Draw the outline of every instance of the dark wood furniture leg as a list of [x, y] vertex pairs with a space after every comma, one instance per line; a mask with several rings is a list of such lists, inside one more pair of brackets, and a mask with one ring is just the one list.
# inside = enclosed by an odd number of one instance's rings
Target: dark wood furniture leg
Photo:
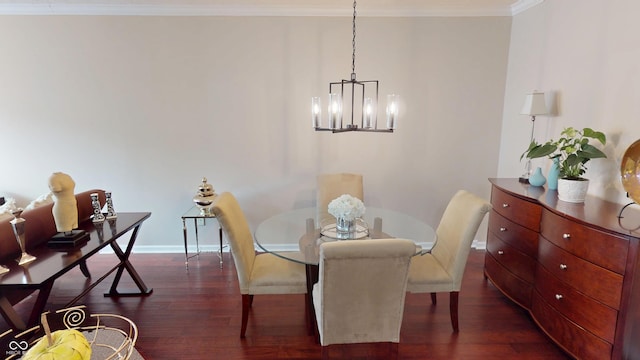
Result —
[[13, 307], [10, 300], [5, 296], [0, 296], [0, 312], [7, 323], [17, 330], [24, 330], [30, 327], [34, 326], [40, 322], [40, 317], [46, 305], [53, 286], [54, 280], [52, 279], [38, 287], [39, 292], [28, 319], [27, 324], [22, 320]]
[[453, 292], [450, 292], [450, 314], [452, 326], [454, 332], [459, 332], [458, 319], [458, 308], [459, 292], [455, 291], [451, 291]]
[[305, 297], [306, 303], [305, 310], [307, 317], [308, 333], [316, 338], [316, 342], [319, 343], [319, 335], [317, 327], [317, 321], [314, 308], [312, 295], [313, 285], [318, 282], [319, 274], [319, 265], [311, 265], [307, 264], [305, 267], [306, 273], [306, 279], [307, 293]]
[[91, 275], [88, 269], [86, 262], [86, 260], [82, 260], [79, 265], [81, 271], [83, 275], [87, 278], [91, 278]]
[[[110, 245], [121, 262], [117, 266], [117, 271], [109, 292], [104, 294], [106, 296], [131, 296], [150, 295], [153, 291], [153, 289], [148, 288], [128, 259], [130, 255], [138, 233], [141, 223], [134, 228], [125, 251], [122, 250], [115, 240]], [[122, 275], [125, 269], [126, 269], [129, 274], [138, 287], [139, 291], [135, 292], [119, 292], [117, 288]]]
[[218, 254], [220, 259], [220, 268], [223, 268], [223, 232], [222, 227], [219, 227], [219, 243], [220, 245]]
[[6, 322], [16, 329], [20, 330], [24, 330], [28, 327], [16, 312], [8, 299], [3, 295], [0, 299], [0, 307], [1, 313]]

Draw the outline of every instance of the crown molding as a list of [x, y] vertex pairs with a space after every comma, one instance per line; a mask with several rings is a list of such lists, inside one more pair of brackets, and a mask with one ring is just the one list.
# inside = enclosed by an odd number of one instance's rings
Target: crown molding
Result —
[[[43, 3], [0, 4], [0, 15], [88, 15], [111, 16], [353, 16], [350, 7], [342, 8], [310, 6], [287, 6], [259, 3], [248, 5], [225, 4], [217, 5], [178, 5], [118, 4], [60, 3], [54, 2]], [[509, 7], [493, 6], [435, 6], [427, 8], [403, 7], [394, 6], [373, 8], [365, 8], [358, 11], [358, 16], [373, 17], [458, 17], [511, 16], [520, 13], [544, 1], [545, 0], [519, 0]]]

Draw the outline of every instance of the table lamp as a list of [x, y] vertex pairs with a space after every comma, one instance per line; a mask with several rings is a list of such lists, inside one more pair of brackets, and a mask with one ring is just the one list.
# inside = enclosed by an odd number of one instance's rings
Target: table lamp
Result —
[[[543, 92], [537, 92], [535, 91], [529, 94], [528, 94], [525, 100], [525, 103], [521, 111], [521, 114], [530, 116], [532, 125], [531, 132], [530, 143], [534, 142], [534, 135], [535, 119], [536, 115], [541, 115], [548, 114], [548, 110], [545, 103], [545, 98]], [[528, 183], [531, 172], [531, 161], [528, 157], [525, 167], [525, 173], [518, 179], [522, 183]]]

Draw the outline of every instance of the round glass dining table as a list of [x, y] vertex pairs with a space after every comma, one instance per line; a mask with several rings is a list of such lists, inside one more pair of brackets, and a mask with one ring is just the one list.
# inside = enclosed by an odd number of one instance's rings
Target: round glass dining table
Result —
[[416, 243], [416, 254], [428, 252], [437, 239], [434, 229], [429, 225], [411, 216], [391, 210], [371, 207], [367, 207], [364, 215], [358, 223], [357, 231], [353, 239], [337, 239], [335, 232], [335, 221], [324, 221], [319, 224], [315, 222], [316, 214], [316, 207], [309, 207], [292, 210], [271, 217], [259, 224], [254, 234], [257, 245], [263, 250], [285, 259], [307, 265], [319, 265], [319, 248], [322, 243], [330, 241], [355, 241], [366, 238], [374, 239], [379, 238], [402, 238], [412, 240]]

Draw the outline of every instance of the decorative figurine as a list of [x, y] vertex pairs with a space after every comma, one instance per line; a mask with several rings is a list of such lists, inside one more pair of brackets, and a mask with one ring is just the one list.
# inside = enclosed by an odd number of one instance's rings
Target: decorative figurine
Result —
[[69, 175], [61, 172], [56, 172], [51, 175], [49, 179], [49, 188], [52, 192], [54, 199], [54, 203], [52, 211], [57, 231], [63, 233], [69, 232], [78, 227], [78, 219], [77, 204], [74, 192], [75, 183]]
[[117, 215], [114, 209], [112, 199], [111, 192], [105, 192], [106, 199], [107, 211], [106, 219], [112, 219], [117, 218]]
[[58, 233], [49, 240], [48, 245], [54, 247], [65, 247], [74, 246], [88, 239], [89, 235], [86, 231], [78, 229], [78, 216], [77, 203], [74, 191], [75, 187], [75, 182], [69, 175], [61, 172], [55, 172], [50, 177], [48, 183], [53, 196], [54, 202], [52, 212]]
[[201, 215], [206, 216], [212, 216], [211, 209], [213, 206], [213, 201], [217, 195], [211, 185], [207, 183], [207, 178], [203, 177], [201, 186], [200, 184], [197, 194], [192, 198], [197, 207], [199, 207], [201, 211]]
[[105, 221], [105, 216], [102, 214], [101, 209], [99, 198], [99, 194], [97, 193], [91, 193], [90, 195], [92, 202], [91, 202], [93, 209], [92, 223], [101, 223]]
[[25, 219], [21, 218], [22, 208], [19, 208], [12, 212], [14, 219], [10, 221], [13, 228], [14, 233], [21, 250], [21, 254], [20, 258], [15, 260], [19, 263], [18, 264], [22, 266], [28, 264], [37, 258], [27, 253], [25, 249], [26, 245], [25, 230]]

